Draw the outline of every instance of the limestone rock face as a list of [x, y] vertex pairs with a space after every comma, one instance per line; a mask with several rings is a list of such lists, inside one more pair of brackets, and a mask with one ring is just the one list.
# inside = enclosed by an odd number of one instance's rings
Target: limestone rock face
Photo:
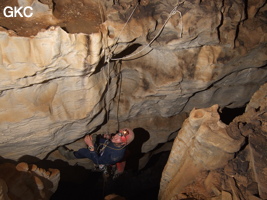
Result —
[[[103, 93], [106, 88], [107, 76], [104, 71], [100, 72], [94, 76], [89, 77], [93, 70], [93, 64], [90, 68], [85, 65], [87, 57], [87, 38], [84, 34], [74, 35], [69, 35], [60, 28], [52, 29], [39, 33], [36, 37], [32, 38], [14, 37], [9, 37], [6, 32], [2, 32], [0, 41], [1, 51], [1, 98], [0, 118], [1, 124], [1, 155], [7, 158], [17, 158], [23, 155], [30, 155], [39, 156], [40, 153], [47, 153], [57, 146], [68, 142], [71, 138], [74, 140], [84, 135], [84, 133], [99, 125], [100, 120], [94, 125], [93, 119], [103, 118], [104, 113], [101, 113], [104, 109]], [[58, 134], [62, 130], [66, 135], [69, 130], [70, 137]], [[76, 135], [70, 136], [78, 128], [80, 136]], [[78, 119], [85, 119], [82, 124], [76, 123]], [[89, 119], [91, 122], [90, 128], [86, 127]], [[11, 143], [15, 147], [13, 150], [9, 149]], [[110, 92], [110, 96], [114, 95], [114, 92]], [[38, 145], [41, 141], [42, 145]]]
[[[5, 158], [17, 160], [24, 155], [31, 155], [41, 159], [61, 145], [72, 143], [86, 134], [95, 132], [102, 133], [107, 131], [112, 132], [121, 127], [142, 128], [150, 134], [142, 147], [142, 152], [149, 152], [159, 144], [173, 139], [190, 111], [194, 108], [206, 108], [216, 104], [221, 109], [225, 107], [234, 108], [243, 106], [248, 102], [252, 95], [267, 79], [266, 63], [267, 58], [266, 35], [266, 2], [262, 0], [252, 1], [223, 1], [219, 0], [205, 1], [190, 0], [186, 1], [149, 1], [145, 0], [95, 1], [91, 0], [65, 1], [43, 1], [44, 6], [34, 1], [18, 1], [38, 6], [38, 15], [45, 14], [51, 17], [48, 21], [35, 17], [31, 19], [6, 19], [1, 12], [0, 53], [0, 155]], [[218, 154], [230, 159], [235, 149], [227, 151], [217, 143]], [[38, 20], [43, 22], [30, 33], [30, 24]], [[208, 167], [212, 168], [220, 166], [225, 163], [213, 163]], [[76, 27], [78, 21], [88, 29], [80, 29]], [[221, 129], [223, 142], [229, 140]], [[0, 3], [0, 9], [4, 8], [9, 2]], [[201, 141], [208, 135], [202, 135], [195, 141]], [[18, 29], [15, 24], [26, 24]], [[41, 29], [36, 33], [36, 28]], [[67, 13], [68, 8], [72, 11]], [[16, 1], [11, 2], [16, 5]]]
[[220, 121], [218, 111], [217, 113], [218, 106], [216, 105], [206, 109], [196, 109], [192, 110], [188, 119], [186, 119], [174, 142], [169, 159], [162, 175], [159, 199], [179, 199], [183, 198], [212, 199], [251, 199], [255, 198], [266, 199], [266, 185], [267, 181], [266, 170], [267, 152], [265, 147], [267, 143], [266, 134], [266, 123], [267, 101], [266, 97], [267, 93], [267, 84], [264, 84], [253, 96], [246, 108], [246, 112], [242, 115], [234, 119], [232, 123], [227, 126]]
[[56, 169], [52, 169], [46, 170], [39, 168], [35, 165], [29, 165], [23, 162], [16, 165], [9, 163], [1, 164], [0, 167], [1, 172], [0, 175], [0, 196], [1, 200], [18, 199], [26, 199], [33, 200], [37, 199], [48, 200], [51, 196], [57, 189], [60, 177], [60, 172]]

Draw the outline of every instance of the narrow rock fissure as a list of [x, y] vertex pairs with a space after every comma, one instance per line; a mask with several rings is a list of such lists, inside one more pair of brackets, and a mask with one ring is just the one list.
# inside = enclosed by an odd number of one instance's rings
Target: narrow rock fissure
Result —
[[226, 108], [228, 107], [223, 108], [221, 112], [219, 112], [221, 121], [228, 125], [232, 122], [235, 117], [242, 115], [245, 111], [245, 105], [244, 107], [236, 108]]

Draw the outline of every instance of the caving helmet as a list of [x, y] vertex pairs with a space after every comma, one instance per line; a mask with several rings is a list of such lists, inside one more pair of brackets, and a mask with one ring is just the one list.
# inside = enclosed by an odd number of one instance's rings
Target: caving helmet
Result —
[[124, 129], [120, 129], [118, 135], [120, 135], [123, 141], [124, 137], [125, 139], [125, 144], [127, 145], [131, 143], [134, 139], [134, 133], [131, 129], [127, 128], [122, 128]]

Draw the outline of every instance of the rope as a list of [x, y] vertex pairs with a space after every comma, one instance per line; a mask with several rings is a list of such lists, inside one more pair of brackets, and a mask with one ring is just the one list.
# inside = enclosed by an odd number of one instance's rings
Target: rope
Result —
[[[123, 31], [129, 22], [130, 19], [132, 18], [133, 14], [135, 11], [138, 5], [138, 2], [130, 15], [127, 20], [123, 27], [119, 33], [117, 38], [116, 43], [117, 44], [117, 43], [120, 38], [120, 36]], [[117, 45], [114, 50], [113, 49], [113, 53], [116, 49], [118, 45]]]
[[[112, 50], [111, 51], [108, 47], [108, 52], [106, 57], [105, 58], [105, 62], [109, 63], [108, 64], [108, 81], [107, 94], [108, 94], [110, 83], [109, 84], [110, 80], [109, 81], [110, 77], [110, 60], [112, 60], [111, 57], [112, 59], [112, 54], [116, 49], [118, 45]], [[138, 5], [138, 3], [137, 3], [132, 12], [128, 18], [126, 22], [120, 32], [117, 38], [116, 43], [118, 43], [121, 33], [122, 33], [126, 26], [129, 22], [129, 21], [132, 17]], [[108, 124], [109, 117], [109, 114], [108, 113], [110, 108], [110, 104], [108, 104], [108, 108], [106, 109], [107, 115], [106, 120]], [[108, 125], [107, 127], [107, 134], [108, 132]]]
[[[110, 59], [109, 57], [107, 61], [108, 63], [108, 69], [107, 84], [107, 96], [109, 97], [110, 80]], [[108, 125], [109, 117], [110, 103], [107, 102], [106, 117], [106, 121]], [[106, 132], [108, 133], [109, 132], [109, 128], [107, 124], [107, 128]]]
[[[99, 154], [103, 153], [106, 148], [112, 149], [117, 151], [120, 150], [125, 149], [123, 148], [127, 145], [120, 146], [122, 147], [115, 148], [108, 146], [109, 142], [110, 141], [108, 140], [107, 139], [104, 143], [99, 143], [99, 146], [97, 147], [97, 151], [99, 151]], [[99, 147], [102, 145], [102, 148]], [[109, 141], [107, 143], [106, 141], [107, 141]]]
[[119, 104], [121, 96], [121, 92], [122, 80], [122, 74], [120, 73], [121, 69], [121, 65], [118, 67], [120, 68], [119, 71], [119, 78], [118, 87], [119, 85], [118, 90], [118, 95], [117, 110], [117, 115], [116, 113], [117, 117], [116, 115], [117, 119], [117, 130], [119, 130], [120, 126], [119, 118], [119, 114], [120, 104]]
[[[168, 17], [165, 21], [163, 25], [159, 31], [156, 35], [144, 48], [137, 52], [133, 54], [131, 54], [127, 56], [120, 58], [115, 58], [111, 59], [113, 58], [110, 59], [114, 61], [117, 60], [121, 60], [132, 57], [142, 52], [143, 51], [153, 43], [155, 39], [159, 36], [167, 23], [171, 17], [177, 13], [177, 11], [180, 15], [181, 16], [182, 16], [181, 12], [177, 10], [178, 6], [179, 5], [175, 6], [171, 12], [170, 12]], [[182, 36], [182, 32], [181, 30], [181, 35], [179, 36]]]
[[[98, 147], [97, 148], [97, 152], [101, 155], [102, 155], [105, 149], [109, 143], [109, 140], [107, 140], [103, 143], [100, 143]], [[102, 145], [102, 148], [100, 148], [100, 145]]]
[[[166, 25], [170, 18], [178, 12], [180, 15], [181, 19], [182, 19], [182, 15], [180, 11], [177, 10], [177, 9], [179, 5], [175, 6], [171, 11], [169, 14], [168, 18], [165, 21], [161, 28], [151, 41], [143, 48], [139, 51], [133, 54], [120, 58], [112, 58], [113, 53], [116, 49], [118, 46], [118, 42], [123, 31], [129, 22], [133, 15], [136, 9], [137, 9], [138, 3], [137, 3], [134, 8], [123, 27], [120, 31], [117, 38], [116, 43], [117, 44], [113, 50], [112, 51], [109, 47], [108, 50], [108, 52], [106, 56], [105, 57], [105, 62], [109, 63], [108, 64], [108, 80], [107, 94], [109, 94], [110, 80], [110, 61], [114, 61], [123, 60], [134, 56], [142, 52], [152, 44], [161, 33]], [[106, 120], [108, 124], [109, 117], [109, 115], [108, 113], [110, 108], [110, 104], [108, 104], [107, 111], [106, 109], [107, 115]], [[182, 20], [181, 21], [181, 32], [180, 37], [182, 37], [183, 27]], [[117, 108], [117, 114], [118, 128], [119, 130], [119, 126], [118, 111], [119, 111]], [[119, 98], [118, 100], [118, 107], [119, 105]], [[107, 127], [107, 134], [108, 132], [108, 125]]]

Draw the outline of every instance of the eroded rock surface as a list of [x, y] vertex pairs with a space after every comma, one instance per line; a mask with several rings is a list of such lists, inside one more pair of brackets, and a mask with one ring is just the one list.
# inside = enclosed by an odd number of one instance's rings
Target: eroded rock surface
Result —
[[267, 93], [267, 84], [265, 84], [255, 93], [246, 108], [246, 112], [242, 115], [234, 119], [232, 123], [228, 125], [223, 124], [220, 120], [216, 105], [206, 109], [194, 109], [185, 121], [174, 142], [169, 159], [162, 175], [159, 199], [180, 199], [184, 198], [209, 199], [266, 199], [266, 188], [267, 178], [266, 174], [267, 164], [267, 152], [265, 147], [267, 144], [267, 136], [266, 125], [267, 101], [266, 97]]
[[0, 164], [0, 196], [1, 200], [17, 199], [21, 199], [36, 200], [36, 199], [49, 200], [51, 196], [57, 189], [60, 178], [60, 172], [56, 169], [52, 169], [46, 170], [39, 168], [35, 165], [29, 165], [24, 162], [22, 162], [16, 165], [9, 163]]
[[[24, 155], [31, 155], [42, 159], [58, 146], [71, 143], [82, 137], [87, 133], [113, 131], [121, 127], [141, 128], [149, 132], [149, 138], [142, 146], [142, 152], [149, 152], [159, 144], [173, 139], [190, 111], [194, 108], [208, 107], [217, 104], [221, 109], [225, 107], [233, 108], [243, 106], [248, 102], [252, 95], [267, 79], [266, 60], [266, 2], [261, 0], [253, 1], [223, 1], [219, 0], [207, 1], [145, 1], [88, 1], [67, 1], [65, 5], [61, 0], [53, 2], [42, 0], [45, 6], [38, 4], [38, 8], [47, 8], [38, 15], [47, 14], [53, 20], [45, 24], [49, 28], [34, 34], [22, 35], [23, 31], [16, 30], [15, 26], [7, 26], [2, 19], [6, 20], [1, 14], [0, 51], [1, 92], [0, 101], [0, 155], [6, 158], [15, 160]], [[75, 22], [81, 20], [85, 27], [95, 26], [91, 31], [75, 28]], [[96, 23], [91, 25], [88, 21], [90, 17], [94, 18]], [[88, 14], [82, 10], [78, 16], [78, 10], [88, 8]], [[10, 2], [1, 3], [1, 9]], [[65, 15], [68, 8], [74, 12]], [[33, 5], [37, 1], [25, 1]], [[14, 21], [19, 19], [9, 19], [11, 25]], [[17, 1], [12, 1], [12, 5], [17, 5]], [[26, 26], [21, 30], [29, 30]], [[29, 20], [34, 23], [34, 18]]]

